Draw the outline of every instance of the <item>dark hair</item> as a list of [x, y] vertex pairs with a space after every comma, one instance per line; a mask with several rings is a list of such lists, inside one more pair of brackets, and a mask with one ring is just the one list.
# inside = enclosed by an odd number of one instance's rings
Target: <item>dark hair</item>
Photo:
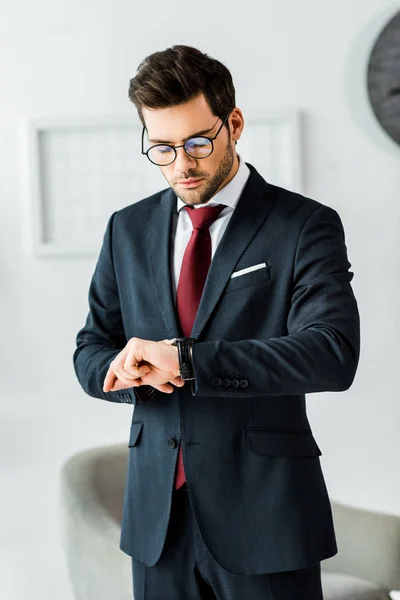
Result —
[[235, 109], [235, 90], [230, 71], [219, 61], [193, 47], [184, 45], [175, 45], [165, 50], [153, 53], [145, 58], [138, 67], [136, 76], [130, 80], [129, 97], [136, 107], [142, 124], [145, 125], [142, 108], [159, 109], [183, 104], [203, 93], [214, 115], [223, 119], [227, 112]]

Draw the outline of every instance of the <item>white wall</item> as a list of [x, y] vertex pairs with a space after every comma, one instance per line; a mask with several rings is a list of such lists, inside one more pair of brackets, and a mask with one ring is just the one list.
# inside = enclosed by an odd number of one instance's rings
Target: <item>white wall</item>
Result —
[[[337, 209], [345, 226], [349, 256], [355, 275], [353, 283], [362, 319], [362, 353], [357, 379], [348, 392], [315, 394], [308, 397], [309, 417], [322, 452], [321, 460], [331, 497], [353, 505], [400, 514], [400, 490], [398, 477], [400, 408], [397, 389], [399, 317], [398, 309], [400, 261], [399, 221], [400, 151], [377, 126], [366, 101], [364, 79], [367, 54], [377, 31], [396, 10], [395, 5], [379, 0], [327, 3], [316, 0], [262, 0], [239, 3], [211, 1], [194, 4], [179, 1], [134, 3], [123, 0], [37, 0], [3, 0], [0, 6], [0, 194], [2, 206], [0, 225], [1, 312], [2, 318], [0, 433], [0, 595], [4, 598], [42, 600], [71, 600], [57, 522], [58, 475], [62, 461], [81, 448], [126, 440], [132, 408], [86, 397], [75, 378], [72, 362], [76, 334], [86, 318], [88, 286], [96, 259], [33, 259], [28, 250], [28, 208], [23, 191], [18, 128], [26, 117], [99, 114], [131, 115], [136, 122], [136, 111], [127, 98], [128, 83], [143, 56], [176, 43], [190, 43], [223, 61], [232, 71], [237, 91], [237, 103], [248, 118], [270, 108], [299, 108], [305, 112], [305, 193]], [[138, 199], [126, 198], [126, 205]]]

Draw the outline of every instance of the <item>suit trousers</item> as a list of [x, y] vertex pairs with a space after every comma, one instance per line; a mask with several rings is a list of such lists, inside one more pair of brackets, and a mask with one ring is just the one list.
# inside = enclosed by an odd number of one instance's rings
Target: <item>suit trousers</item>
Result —
[[323, 600], [320, 562], [310, 567], [298, 570], [252, 575], [235, 575], [221, 567], [210, 554], [201, 536], [191, 505], [188, 490], [173, 488], [171, 514], [164, 548], [159, 560], [154, 566], [150, 567], [132, 557], [132, 571], [134, 600]]

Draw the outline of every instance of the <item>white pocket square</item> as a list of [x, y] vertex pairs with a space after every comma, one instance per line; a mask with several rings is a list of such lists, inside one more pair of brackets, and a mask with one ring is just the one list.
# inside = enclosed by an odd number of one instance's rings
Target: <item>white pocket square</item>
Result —
[[266, 268], [267, 267], [266, 263], [259, 263], [261, 264], [254, 265], [250, 267], [232, 273], [231, 278], [237, 277], [238, 276], [243, 275], [249, 272], [257, 270], [262, 268]]

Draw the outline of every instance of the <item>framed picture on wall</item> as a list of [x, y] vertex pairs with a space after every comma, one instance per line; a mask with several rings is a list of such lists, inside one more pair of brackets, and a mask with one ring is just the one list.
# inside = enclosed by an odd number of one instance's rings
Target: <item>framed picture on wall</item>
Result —
[[[31, 247], [35, 256], [92, 256], [98, 254], [108, 219], [113, 212], [168, 187], [168, 183], [157, 166], [153, 165], [141, 153], [141, 138], [142, 128], [135, 115], [131, 117], [80, 117], [31, 119], [25, 125], [28, 153], [27, 193], [29, 197], [30, 211]], [[276, 111], [254, 118], [246, 119], [244, 132], [237, 146], [237, 151], [244, 160], [252, 164], [267, 181], [301, 193], [300, 113], [296, 111]]]

